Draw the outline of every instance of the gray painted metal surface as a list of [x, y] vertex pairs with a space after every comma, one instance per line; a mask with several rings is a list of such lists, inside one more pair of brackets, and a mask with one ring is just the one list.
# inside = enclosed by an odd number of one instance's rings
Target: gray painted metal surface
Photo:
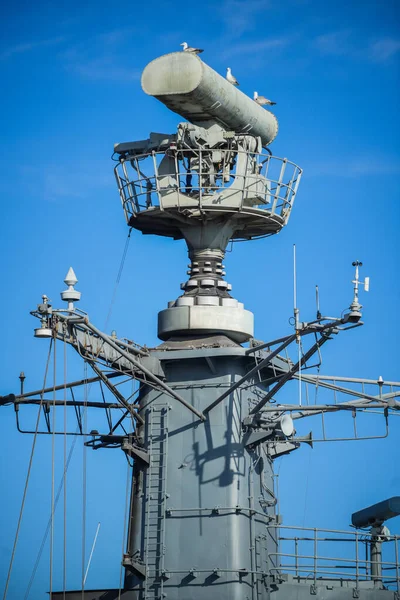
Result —
[[201, 60], [198, 56], [183, 51], [162, 56], [149, 63], [144, 70], [142, 76], [142, 88], [148, 94], [154, 96], [163, 103], [171, 110], [181, 115], [193, 124], [203, 125], [208, 122], [216, 122], [226, 130], [231, 130], [238, 134], [249, 133], [254, 136], [260, 136], [264, 145], [273, 142], [278, 132], [278, 123], [275, 115], [263, 108], [235, 87]]
[[[166, 597], [170, 600], [200, 600], [212, 597], [224, 600], [267, 599], [267, 548], [277, 547], [273, 530], [267, 531], [265, 525], [274, 519], [276, 502], [273, 494], [272, 465], [262, 448], [246, 449], [241, 423], [256, 399], [251, 393], [235, 392], [210, 413], [208, 422], [202, 423], [167, 395], [154, 390], [146, 390], [140, 401], [140, 414], [146, 423], [139, 432], [151, 457], [150, 468], [135, 466], [133, 489], [134, 506], [129, 552], [134, 561], [146, 566], [146, 579], [134, 572], [127, 575], [126, 587], [136, 589], [135, 600], [147, 600]], [[168, 382], [200, 411], [220, 394], [221, 387], [229, 385], [244, 374], [250, 359], [243, 356], [232, 361], [231, 353], [209, 356], [209, 351], [196, 352], [198, 356], [194, 359], [190, 350], [175, 356], [173, 351], [165, 359], [164, 368]]]
[[217, 306], [204, 305], [202, 306], [181, 306], [169, 308], [159, 313], [158, 318], [158, 335], [162, 340], [166, 340], [173, 336], [179, 336], [190, 331], [192, 335], [201, 334], [208, 334], [219, 333], [228, 335], [234, 340], [238, 342], [244, 342], [254, 335], [254, 319], [253, 315], [250, 311], [244, 310], [243, 305], [241, 307]]
[[[271, 591], [271, 600], [353, 600], [358, 597], [361, 600], [398, 600], [397, 592], [385, 590], [365, 589], [360, 589], [355, 593], [354, 588], [350, 588], [345, 586], [339, 587], [334, 583], [327, 582], [323, 584], [319, 584], [314, 588], [306, 584], [293, 584], [285, 583], [281, 584]], [[132, 591], [106, 590], [80, 591], [62, 593], [64, 592], [53, 592], [50, 596], [50, 600], [121, 600], [136, 600], [136, 593]], [[214, 596], [209, 590], [208, 600], [219, 600], [218, 590]]]

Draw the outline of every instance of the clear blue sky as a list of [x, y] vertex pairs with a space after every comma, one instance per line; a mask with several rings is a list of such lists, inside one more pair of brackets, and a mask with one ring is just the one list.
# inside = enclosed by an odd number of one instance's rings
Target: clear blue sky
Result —
[[[338, 314], [351, 302], [352, 259], [364, 260], [363, 274], [371, 276], [371, 292], [363, 297], [365, 326], [336, 338], [324, 352], [323, 373], [400, 380], [398, 361], [399, 266], [398, 257], [400, 149], [398, 116], [400, 39], [398, 2], [388, 1], [247, 0], [193, 3], [173, 1], [119, 4], [103, 2], [37, 2], [2, 3], [0, 65], [2, 86], [0, 191], [3, 209], [1, 224], [3, 344], [0, 394], [18, 390], [18, 372], [25, 370], [27, 390], [41, 387], [48, 344], [33, 338], [34, 319], [29, 315], [45, 292], [58, 306], [65, 273], [71, 264], [78, 275], [83, 307], [100, 329], [105, 322], [127, 232], [112, 171], [113, 143], [144, 138], [150, 131], [173, 132], [180, 118], [140, 90], [140, 73], [152, 58], [179, 49], [182, 41], [205, 48], [203, 59], [222, 74], [229, 65], [246, 94], [255, 90], [275, 100], [280, 132], [271, 149], [275, 155], [289, 158], [304, 168], [304, 176], [288, 228], [275, 238], [237, 245], [226, 260], [228, 281], [233, 284], [233, 294], [255, 313], [256, 338], [267, 340], [290, 332], [288, 321], [292, 311], [291, 270], [292, 243], [297, 243], [300, 309], [303, 320], [314, 316], [314, 285], [319, 283], [323, 313]], [[307, 446], [281, 461], [281, 509], [285, 523], [342, 528], [348, 525], [351, 511], [400, 493], [399, 448], [400, 419], [394, 417], [389, 440], [317, 446], [312, 453]], [[139, 343], [156, 344], [156, 313], [179, 294], [179, 284], [185, 277], [187, 259], [183, 243], [134, 233], [109, 327]], [[89, 452], [88, 545], [99, 521], [102, 525], [87, 587], [118, 586], [126, 470], [123, 454], [116, 451]], [[16, 433], [12, 407], [0, 410], [2, 457], [0, 468], [1, 505], [0, 590], [5, 580], [32, 439]], [[31, 571], [50, 510], [50, 438], [39, 439], [21, 535], [8, 599], [21, 600], [26, 590], [25, 574]], [[82, 449], [78, 440], [70, 475], [70, 588], [78, 588], [80, 556], [79, 491]], [[48, 552], [46, 548], [30, 598], [43, 599], [48, 588]], [[83, 377], [82, 365], [70, 357], [69, 379]], [[61, 588], [61, 553], [57, 554], [54, 587]], [[400, 534], [400, 522], [394, 519], [389, 527]], [[56, 549], [61, 544], [61, 530], [56, 531]]]

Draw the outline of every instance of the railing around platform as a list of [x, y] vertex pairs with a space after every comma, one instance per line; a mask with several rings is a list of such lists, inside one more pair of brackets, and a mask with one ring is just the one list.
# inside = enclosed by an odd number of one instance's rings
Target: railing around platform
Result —
[[266, 525], [277, 530], [279, 544], [277, 552], [269, 553], [270, 565], [280, 562], [279, 566], [269, 566], [269, 574], [277, 578], [283, 574], [290, 574], [295, 581], [306, 581], [315, 585], [319, 582], [326, 581], [346, 582], [349, 587], [365, 586], [367, 582], [371, 582], [371, 587], [380, 587], [400, 592], [399, 536], [383, 535], [377, 538], [370, 533], [358, 530], [348, 531], [286, 526]]
[[161, 210], [176, 209], [182, 211], [195, 208], [201, 212], [214, 211], [243, 211], [250, 208], [262, 210], [272, 217], [276, 217], [286, 224], [296, 195], [302, 172], [298, 166], [285, 158], [272, 156], [266, 152], [256, 153], [244, 150], [191, 148], [185, 149], [170, 148], [166, 151], [155, 151], [145, 154], [121, 157], [115, 168], [115, 174], [127, 222], [138, 213], [156, 208]]

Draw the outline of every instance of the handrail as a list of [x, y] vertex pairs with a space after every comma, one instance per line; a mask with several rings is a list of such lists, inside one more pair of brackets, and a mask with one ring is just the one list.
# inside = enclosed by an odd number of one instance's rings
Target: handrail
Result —
[[[386, 554], [380, 563], [381, 574], [371, 574], [372, 559], [369, 551], [371, 542], [376, 543], [376, 533], [357, 530], [353, 531], [326, 529], [285, 525], [266, 524], [267, 531], [272, 527], [278, 534], [279, 550], [269, 552], [269, 575], [278, 577], [283, 573], [291, 573], [299, 580], [312, 580], [315, 587], [318, 581], [339, 579], [348, 581], [358, 589], [359, 582], [375, 582], [389, 589], [400, 592], [400, 578], [399, 549], [400, 535], [385, 535], [382, 539], [382, 552]], [[354, 554], [346, 554], [340, 557], [333, 555], [331, 544], [336, 543], [342, 544], [347, 541], [354, 545]], [[359, 550], [360, 544], [365, 546], [366, 551], [365, 558], [361, 558], [362, 554]], [[326, 554], [319, 554], [324, 543], [329, 547], [329, 551], [325, 550]], [[298, 534], [303, 531], [305, 535]], [[292, 530], [294, 535], [289, 535]]]

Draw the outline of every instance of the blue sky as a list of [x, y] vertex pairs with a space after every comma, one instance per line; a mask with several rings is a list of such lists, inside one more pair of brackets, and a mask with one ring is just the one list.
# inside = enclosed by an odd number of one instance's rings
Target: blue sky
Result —
[[[182, 40], [204, 48], [203, 60], [222, 74], [229, 65], [245, 93], [252, 95], [254, 89], [274, 100], [281, 130], [270, 150], [301, 165], [304, 174], [289, 226], [274, 238], [236, 245], [226, 258], [227, 280], [233, 284], [233, 294], [255, 313], [256, 337], [267, 340], [288, 333], [292, 309], [291, 272], [292, 243], [297, 243], [300, 312], [303, 320], [314, 316], [314, 285], [319, 283], [323, 313], [338, 314], [351, 303], [352, 260], [364, 260], [363, 274], [371, 276], [371, 292], [363, 295], [365, 326], [336, 338], [323, 352], [323, 373], [399, 380], [397, 320], [400, 293], [398, 255], [400, 150], [399, 143], [399, 11], [397, 2], [285, 0], [278, 2], [261, 0], [188, 3], [170, 1], [119, 5], [103, 2], [40, 2], [2, 5], [0, 67], [3, 90], [0, 100], [2, 111], [0, 184], [3, 212], [1, 225], [3, 344], [0, 394], [18, 390], [18, 372], [25, 370], [27, 390], [41, 387], [48, 345], [33, 338], [34, 319], [29, 315], [45, 292], [57, 304], [66, 271], [72, 264], [78, 276], [82, 307], [100, 329], [105, 323], [127, 233], [110, 162], [114, 143], [147, 137], [150, 131], [173, 133], [180, 118], [140, 90], [140, 72], [152, 58], [179, 49]], [[344, 528], [352, 511], [400, 492], [398, 425], [394, 417], [389, 439], [370, 442], [317, 445], [313, 452], [307, 447], [280, 461], [281, 509], [285, 523]], [[187, 259], [183, 243], [134, 233], [108, 328], [146, 345], [156, 345], [156, 313], [179, 295], [179, 284], [185, 277]], [[89, 452], [88, 545], [100, 520], [101, 528], [87, 587], [118, 586], [126, 465], [118, 451]], [[0, 468], [1, 495], [0, 590], [5, 580], [32, 438], [16, 433], [12, 408], [2, 408], [0, 422], [3, 457]], [[50, 438], [39, 440], [21, 535], [8, 599], [19, 600], [27, 587], [20, 574], [32, 568], [50, 510]], [[70, 471], [70, 556], [80, 552], [79, 493], [82, 450], [78, 440]], [[49, 583], [47, 547], [29, 597], [43, 599]], [[68, 379], [83, 377], [82, 365], [70, 356]], [[71, 564], [68, 587], [79, 587], [79, 568]], [[60, 588], [60, 563], [56, 564], [55, 587]], [[390, 529], [400, 534], [400, 522], [393, 520]]]

